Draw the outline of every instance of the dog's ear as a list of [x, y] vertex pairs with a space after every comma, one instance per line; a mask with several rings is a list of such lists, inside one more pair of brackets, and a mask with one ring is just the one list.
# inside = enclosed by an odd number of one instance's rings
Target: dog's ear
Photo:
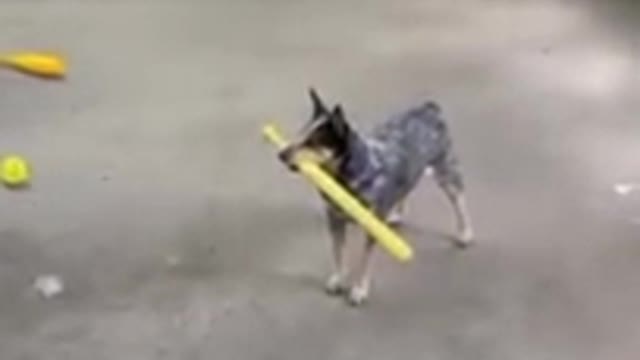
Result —
[[312, 86], [310, 89], [309, 87], [309, 93], [312, 103], [313, 108], [313, 112], [312, 119], [315, 119], [314, 120], [327, 113], [327, 109], [316, 91]]
[[330, 117], [330, 121], [333, 129], [339, 137], [344, 138], [349, 134], [350, 129], [349, 125], [346, 120], [342, 106], [338, 103], [333, 110]]

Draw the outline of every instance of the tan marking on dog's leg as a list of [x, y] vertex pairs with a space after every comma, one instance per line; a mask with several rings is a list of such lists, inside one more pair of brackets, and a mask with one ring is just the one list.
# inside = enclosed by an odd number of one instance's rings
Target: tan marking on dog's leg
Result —
[[386, 220], [390, 225], [394, 225], [394, 226], [402, 224], [405, 211], [406, 207], [406, 202], [403, 198], [403, 200], [399, 201], [392, 209], [388, 215]]

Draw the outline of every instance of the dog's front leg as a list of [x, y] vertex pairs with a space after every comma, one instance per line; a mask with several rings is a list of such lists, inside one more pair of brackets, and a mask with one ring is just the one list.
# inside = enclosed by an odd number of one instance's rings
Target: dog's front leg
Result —
[[332, 247], [334, 264], [334, 268], [325, 285], [325, 290], [332, 295], [337, 295], [342, 293], [347, 290], [346, 281], [346, 277], [348, 272], [344, 256], [346, 239], [346, 231], [347, 223], [346, 219], [335, 213], [332, 209], [328, 209], [328, 220], [329, 230], [332, 241]]
[[353, 286], [348, 295], [348, 300], [351, 305], [356, 306], [362, 305], [367, 300], [369, 296], [371, 284], [371, 275], [375, 243], [373, 239], [369, 237], [367, 237], [357, 270], [357, 275]]

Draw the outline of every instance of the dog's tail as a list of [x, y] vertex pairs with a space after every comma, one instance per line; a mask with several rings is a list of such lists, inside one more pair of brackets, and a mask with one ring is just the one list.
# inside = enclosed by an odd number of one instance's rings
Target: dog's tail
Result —
[[431, 100], [427, 100], [423, 105], [423, 109], [426, 111], [431, 111], [439, 115], [440, 113], [441, 115], [441, 106], [437, 103], [436, 102]]
[[447, 132], [447, 126], [442, 116], [442, 110], [439, 104], [431, 100], [427, 100], [420, 106], [418, 111], [421, 113], [420, 117], [425, 121], [431, 124], [436, 130], [443, 132]]
[[433, 101], [428, 100], [410, 110], [409, 113], [413, 116], [419, 117], [425, 119], [436, 119], [440, 117], [441, 113], [441, 109], [440, 105]]

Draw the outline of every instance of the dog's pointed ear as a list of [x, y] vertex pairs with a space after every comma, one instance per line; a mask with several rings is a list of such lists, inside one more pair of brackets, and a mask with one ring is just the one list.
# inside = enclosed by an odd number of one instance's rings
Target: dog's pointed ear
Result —
[[338, 105], [336, 105], [331, 114], [330, 119], [333, 128], [339, 136], [344, 137], [342, 136], [347, 136], [350, 130], [349, 126], [346, 120], [342, 107], [339, 103]]
[[309, 94], [312, 102], [313, 110], [313, 114], [312, 119], [316, 119], [322, 115], [327, 113], [327, 109], [323, 103], [315, 88], [311, 87], [309, 89]]

